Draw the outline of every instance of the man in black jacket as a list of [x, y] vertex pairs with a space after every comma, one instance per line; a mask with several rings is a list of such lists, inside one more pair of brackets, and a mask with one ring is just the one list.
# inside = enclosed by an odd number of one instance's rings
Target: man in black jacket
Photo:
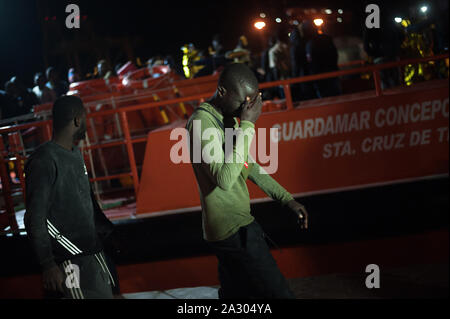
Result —
[[[338, 54], [337, 49], [331, 37], [325, 34], [319, 34], [310, 21], [305, 21], [303, 24], [303, 30], [305, 35], [309, 39], [306, 44], [306, 57], [308, 61], [308, 68], [311, 75], [336, 71], [338, 71]], [[313, 85], [318, 98], [333, 96], [341, 94], [340, 82], [338, 77], [314, 81]]]
[[52, 112], [53, 116], [53, 139], [43, 144], [30, 156], [25, 167], [26, 181], [26, 203], [25, 226], [34, 251], [42, 268], [43, 276], [44, 290], [63, 297], [72, 299], [95, 298], [112, 298], [112, 287], [115, 283], [105, 260], [102, 243], [112, 232], [113, 226], [103, 213], [93, 195], [83, 157], [79, 149], [75, 145], [77, 141], [85, 138], [86, 130], [86, 112], [80, 98], [73, 96], [63, 96], [55, 101]]

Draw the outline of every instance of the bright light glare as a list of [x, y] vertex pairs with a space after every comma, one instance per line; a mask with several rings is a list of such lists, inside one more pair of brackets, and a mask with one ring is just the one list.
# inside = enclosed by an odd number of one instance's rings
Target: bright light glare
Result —
[[339, 14], [343, 14], [343, 10], [342, 9], [338, 9], [338, 12]]
[[341, 23], [343, 20], [341, 17], [338, 17], [337, 20], [337, 22]]
[[323, 19], [319, 18], [318, 19], [314, 19], [313, 21], [315, 25], [319, 27], [320, 26], [323, 24]]
[[260, 13], [260, 17], [263, 18], [267, 17], [266, 16], [266, 14], [264, 13]]
[[266, 25], [266, 23], [262, 21], [257, 21], [256, 23], [255, 21], [254, 27], [259, 30], [263, 29]]
[[281, 23], [283, 21], [279, 18], [277, 18], [275, 20], [277, 23]]
[[428, 7], [427, 6], [423, 6], [420, 8], [421, 12], [425, 13], [428, 9]]
[[332, 12], [332, 10], [330, 9], [325, 9], [325, 13], [327, 14], [331, 14]]
[[401, 23], [402, 22], [402, 18], [398, 17], [395, 17], [394, 19], [396, 23]]

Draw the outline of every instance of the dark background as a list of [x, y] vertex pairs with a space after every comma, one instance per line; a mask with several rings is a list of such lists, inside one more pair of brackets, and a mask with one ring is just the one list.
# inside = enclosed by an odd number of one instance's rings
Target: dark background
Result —
[[[364, 8], [367, 3], [378, 3], [382, 12], [396, 12], [407, 11], [408, 6], [419, 5], [420, 1], [414, 0], [393, 1], [319, 0], [237, 0], [157, 1], [49, 0], [0, 0], [0, 90], [6, 81], [13, 75], [19, 75], [25, 83], [31, 86], [34, 73], [43, 70], [50, 65], [56, 66], [65, 79], [69, 66], [64, 58], [63, 48], [50, 53], [51, 49], [60, 45], [62, 40], [72, 43], [76, 38], [80, 42], [92, 41], [87, 44], [93, 51], [97, 50], [97, 44], [109, 38], [129, 40], [135, 57], [140, 57], [143, 62], [155, 54], [172, 54], [178, 65], [181, 58], [180, 46], [190, 42], [206, 51], [213, 35], [219, 32], [222, 36], [224, 45], [227, 50], [234, 48], [240, 35], [245, 34], [249, 40], [250, 47], [256, 53], [262, 49], [269, 31], [273, 31], [280, 26], [273, 22], [275, 17], [285, 18], [286, 9], [291, 7], [312, 8], [341, 8], [346, 12], [351, 11], [352, 19], [345, 24], [347, 33], [358, 36], [362, 35], [362, 27], [365, 16]], [[66, 16], [65, 7], [71, 3], [79, 5], [81, 13], [81, 29], [68, 29], [64, 27]], [[261, 12], [265, 12], [272, 22], [265, 32], [256, 31], [253, 24]], [[83, 67], [82, 73], [91, 71], [97, 61], [96, 57], [83, 52], [79, 64]], [[127, 61], [126, 54], [117, 49], [111, 49], [112, 64]]]

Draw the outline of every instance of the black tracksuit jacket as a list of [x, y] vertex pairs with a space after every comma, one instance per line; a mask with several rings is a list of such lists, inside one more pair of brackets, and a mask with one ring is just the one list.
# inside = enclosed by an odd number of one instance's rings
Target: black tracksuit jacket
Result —
[[69, 259], [74, 256], [91, 255], [102, 250], [102, 240], [109, 236], [113, 229], [113, 224], [106, 218], [94, 197], [90, 184], [83, 157], [79, 149], [75, 147], [70, 151], [52, 141], [40, 145], [27, 161], [25, 166], [26, 186], [26, 210], [24, 221], [27, 233], [34, 251], [42, 268], [44, 269]]

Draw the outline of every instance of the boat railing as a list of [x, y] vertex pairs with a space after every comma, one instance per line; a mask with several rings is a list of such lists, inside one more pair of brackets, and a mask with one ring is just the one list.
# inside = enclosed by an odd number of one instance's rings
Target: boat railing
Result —
[[[139, 187], [139, 177], [133, 145], [147, 142], [147, 136], [132, 136], [130, 132], [128, 113], [136, 111], [145, 110], [184, 103], [202, 102], [215, 92], [211, 91], [168, 99], [164, 99], [92, 112], [88, 113], [87, 119], [110, 116], [116, 116], [118, 126], [124, 137], [117, 140], [89, 144], [82, 147], [83, 151], [88, 151], [123, 145], [125, 146], [130, 168], [129, 172], [92, 177], [89, 181], [94, 182], [111, 180], [131, 176], [135, 195], [137, 196]], [[5, 212], [11, 229], [16, 230], [17, 228], [9, 178], [6, 163], [12, 161], [17, 163], [22, 196], [25, 203], [25, 184], [23, 170], [23, 164], [27, 155], [23, 147], [21, 132], [31, 128], [39, 128], [43, 130], [44, 140], [51, 140], [51, 119], [46, 119], [20, 124], [0, 127], [0, 135], [5, 136], [16, 134], [18, 141], [16, 147], [7, 151], [4, 147], [3, 137], [0, 140], [0, 172], [2, 184], [2, 189], [5, 205]], [[381, 97], [383, 93], [381, 82], [380, 71], [391, 68], [396, 68], [409, 65], [445, 60], [448, 66], [449, 54], [442, 54], [430, 57], [409, 59], [379, 64], [368, 65], [342, 70], [264, 83], [260, 83], [260, 90], [275, 87], [282, 87], [285, 97], [283, 101], [288, 111], [294, 109], [294, 103], [291, 92], [291, 85], [295, 84], [351, 75], [368, 73], [372, 75], [374, 86], [374, 94]], [[121, 101], [129, 101], [138, 100], [143, 98], [148, 99], [153, 93], [140, 92], [138, 96], [124, 96]], [[114, 96], [105, 100], [108, 104], [117, 100]], [[89, 106], [97, 105], [99, 101], [89, 102]], [[355, 65], [362, 64], [359, 60]]]

